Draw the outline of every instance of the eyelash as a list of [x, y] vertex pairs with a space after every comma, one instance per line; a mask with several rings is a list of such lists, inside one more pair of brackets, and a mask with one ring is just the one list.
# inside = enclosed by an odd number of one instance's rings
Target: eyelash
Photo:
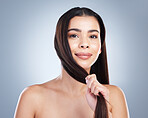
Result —
[[73, 34], [68, 37], [70, 38], [76, 38], [77, 36], [77, 38], [79, 37], [75, 34]]
[[99, 38], [95, 35], [91, 35], [90, 38]]
[[[68, 37], [70, 38], [80, 38], [75, 34], [73, 34]], [[95, 35], [91, 35], [90, 38], [94, 39], [99, 38]]]

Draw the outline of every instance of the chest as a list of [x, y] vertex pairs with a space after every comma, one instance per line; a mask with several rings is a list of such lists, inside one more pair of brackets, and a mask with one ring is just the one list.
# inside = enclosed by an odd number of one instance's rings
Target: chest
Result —
[[42, 103], [39, 108], [35, 118], [93, 118], [93, 113], [94, 113], [90, 108], [87, 103], [86, 99], [82, 97], [78, 98], [72, 98], [60, 97], [56, 97], [53, 99], [49, 98], [45, 98], [43, 102], [42, 100]]

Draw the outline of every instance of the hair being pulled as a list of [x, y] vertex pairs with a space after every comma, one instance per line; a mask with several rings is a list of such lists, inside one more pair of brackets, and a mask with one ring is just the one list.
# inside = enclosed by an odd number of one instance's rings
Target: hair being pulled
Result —
[[[96, 13], [90, 9], [86, 8], [81, 8], [77, 7], [71, 9], [62, 15], [59, 19], [57, 24], [55, 36], [54, 41], [54, 46], [58, 56], [60, 58], [62, 66], [66, 70], [68, 74], [78, 81], [86, 84], [85, 79], [86, 76], [88, 76], [88, 74], [96, 74], [97, 80], [102, 84], [109, 84], [109, 80], [107, 62], [106, 50], [105, 39], [105, 29], [104, 24], [100, 16]], [[96, 61], [91, 67], [90, 73], [87, 73], [86, 70], [79, 66], [73, 58], [71, 52], [68, 42], [67, 38], [68, 28], [69, 23], [72, 18], [76, 16], [94, 16], [97, 20], [99, 24], [100, 28], [101, 46], [101, 53]], [[105, 100], [102, 94], [99, 94], [99, 96], [97, 96], [97, 103], [95, 111], [95, 118], [108, 118], [108, 114], [107, 105]]]

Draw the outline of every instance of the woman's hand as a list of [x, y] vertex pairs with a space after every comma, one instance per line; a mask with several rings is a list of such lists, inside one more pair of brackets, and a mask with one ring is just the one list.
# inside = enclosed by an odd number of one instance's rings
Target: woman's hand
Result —
[[92, 75], [88, 75], [85, 79], [87, 84], [86, 97], [88, 103], [90, 107], [93, 111], [95, 111], [97, 100], [97, 96], [99, 96], [99, 92], [103, 95], [105, 99], [109, 102], [109, 90], [103, 85], [98, 82], [95, 74], [90, 74]]

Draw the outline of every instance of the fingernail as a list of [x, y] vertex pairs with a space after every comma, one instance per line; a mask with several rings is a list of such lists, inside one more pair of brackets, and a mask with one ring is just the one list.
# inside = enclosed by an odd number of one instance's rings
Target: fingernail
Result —
[[88, 82], [87, 78], [86, 80], [86, 84]]

